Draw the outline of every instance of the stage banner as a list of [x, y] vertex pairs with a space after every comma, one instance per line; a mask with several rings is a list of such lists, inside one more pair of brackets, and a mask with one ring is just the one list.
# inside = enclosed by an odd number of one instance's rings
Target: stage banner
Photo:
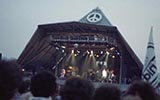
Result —
[[156, 64], [155, 50], [153, 40], [153, 27], [151, 27], [151, 28], [148, 44], [146, 54], [145, 61], [142, 73], [142, 79], [145, 81], [149, 82], [152, 86], [156, 88], [157, 87], [158, 87], [159, 82], [160, 84], [158, 70]]

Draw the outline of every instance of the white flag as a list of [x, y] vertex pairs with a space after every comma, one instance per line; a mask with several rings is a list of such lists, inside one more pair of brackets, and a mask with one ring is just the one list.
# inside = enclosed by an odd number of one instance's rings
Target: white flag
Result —
[[151, 85], [154, 87], [157, 87], [159, 83], [158, 70], [156, 65], [155, 54], [155, 50], [154, 52], [155, 47], [154, 49], [153, 36], [152, 37], [153, 33], [153, 27], [151, 27], [151, 29], [148, 43], [146, 55], [144, 67], [143, 66], [142, 78], [143, 80], [148, 82], [152, 84]]

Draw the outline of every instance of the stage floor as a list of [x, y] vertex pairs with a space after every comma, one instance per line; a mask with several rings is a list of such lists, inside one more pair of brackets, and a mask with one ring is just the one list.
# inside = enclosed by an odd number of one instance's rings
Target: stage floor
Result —
[[[111, 83], [107, 83], [109, 84], [113, 84], [119, 87], [122, 92], [127, 90], [127, 89], [129, 85], [127, 84], [119, 84]], [[107, 84], [105, 83], [97, 82], [93, 82], [93, 83], [95, 87], [96, 88], [97, 88], [102, 85]], [[61, 85], [62, 87], [65, 83], [65, 80], [59, 79], [57, 79], [57, 84]]]

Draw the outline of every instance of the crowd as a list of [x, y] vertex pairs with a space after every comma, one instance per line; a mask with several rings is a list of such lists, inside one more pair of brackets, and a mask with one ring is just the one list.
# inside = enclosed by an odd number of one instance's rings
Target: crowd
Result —
[[56, 80], [57, 80], [55, 76], [51, 73], [47, 71], [43, 71], [36, 74], [32, 77], [30, 81], [26, 81], [22, 80], [22, 74], [21, 70], [16, 63], [16, 61], [6, 61], [2, 60], [1, 62], [0, 60], [0, 100], [160, 100], [160, 96], [150, 84], [142, 81], [141, 80], [137, 81], [134, 82], [130, 84], [129, 88], [124, 91], [120, 90], [115, 84], [111, 84], [107, 83], [95, 88], [92, 82], [86, 79], [85, 79], [78, 77], [73, 77], [69, 79], [67, 79], [63, 85], [59, 85]]

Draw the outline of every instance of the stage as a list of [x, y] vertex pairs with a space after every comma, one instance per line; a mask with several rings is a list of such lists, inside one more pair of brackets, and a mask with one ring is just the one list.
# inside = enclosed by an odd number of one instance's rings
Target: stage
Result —
[[[109, 83], [108, 84], [113, 84], [120, 88], [120, 89], [122, 92], [127, 90], [129, 86], [130, 85], [123, 84], [119, 84]], [[108, 83], [105, 83], [97, 82], [93, 82], [94, 87], [97, 88], [102, 85], [103, 85]], [[61, 86], [63, 86], [65, 84], [65, 80], [57, 79], [57, 84]]]

